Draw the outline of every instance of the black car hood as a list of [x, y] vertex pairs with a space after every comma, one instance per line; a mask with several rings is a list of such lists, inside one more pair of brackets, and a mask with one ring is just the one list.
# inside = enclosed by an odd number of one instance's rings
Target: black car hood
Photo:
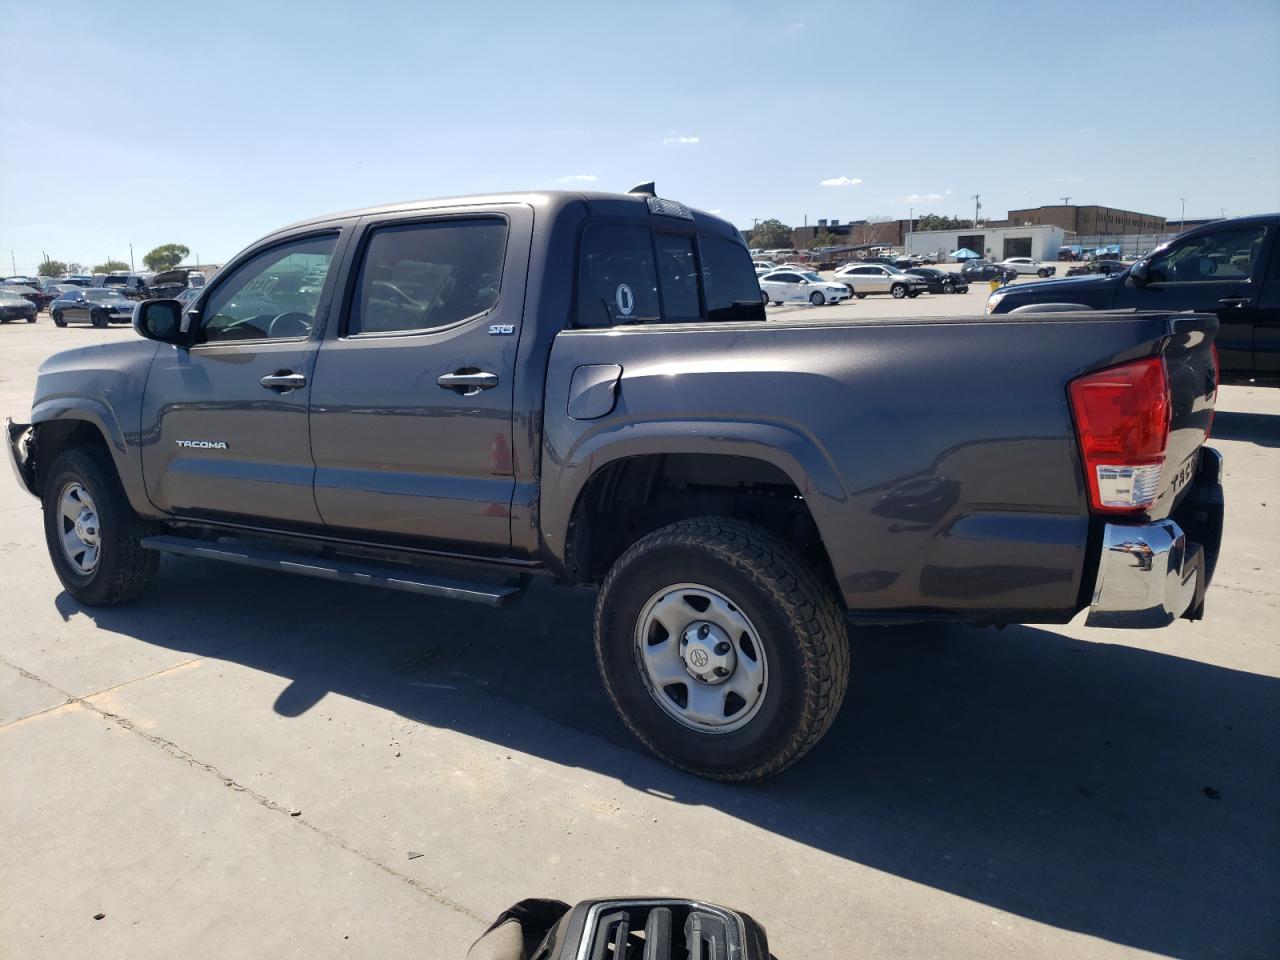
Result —
[[1091, 274], [1053, 279], [1039, 280], [1035, 282], [1006, 288], [1006, 293], [1036, 293], [1060, 291], [1074, 291], [1101, 290], [1118, 282], [1123, 274]]

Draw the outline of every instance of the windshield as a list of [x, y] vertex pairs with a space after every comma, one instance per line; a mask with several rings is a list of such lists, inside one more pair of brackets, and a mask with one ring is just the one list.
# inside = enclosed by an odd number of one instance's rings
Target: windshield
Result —
[[802, 277], [812, 282], [822, 282], [823, 278], [815, 272], [809, 271], [800, 273]]
[[88, 299], [99, 302], [108, 301], [124, 301], [126, 298], [118, 291], [110, 289], [94, 289], [85, 291], [85, 295]]
[[892, 274], [900, 275], [906, 272], [894, 266], [890, 265], [883, 265], [885, 270]]

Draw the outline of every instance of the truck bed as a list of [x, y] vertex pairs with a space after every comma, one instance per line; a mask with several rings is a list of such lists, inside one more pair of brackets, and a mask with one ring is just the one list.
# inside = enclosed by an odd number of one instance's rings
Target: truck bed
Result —
[[[1214, 386], [1210, 345], [1218, 320], [1208, 315], [1090, 312], [911, 319], [785, 320], [762, 323], [656, 325], [562, 332], [554, 341], [548, 373], [541, 502], [543, 530], [550, 553], [563, 555], [569, 514], [587, 476], [611, 460], [651, 453], [716, 453], [773, 463], [791, 479], [816, 522], [845, 602], [851, 611], [918, 611], [1031, 622], [1065, 622], [1087, 603], [1100, 524], [1091, 514], [1066, 385], [1080, 375], [1135, 358], [1165, 353], [1173, 395], [1173, 422], [1161, 497], [1136, 523], [1169, 516], [1182, 489], [1173, 483], [1181, 465], [1196, 456], [1211, 421]], [[617, 363], [622, 369], [614, 410], [599, 419], [575, 420], [566, 413], [571, 380], [578, 366]]]

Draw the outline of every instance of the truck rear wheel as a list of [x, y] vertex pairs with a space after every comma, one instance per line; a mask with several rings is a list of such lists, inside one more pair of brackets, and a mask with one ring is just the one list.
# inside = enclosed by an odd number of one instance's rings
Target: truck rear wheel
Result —
[[66, 590], [76, 601], [88, 606], [112, 606], [132, 600], [145, 591], [159, 566], [159, 554], [141, 547], [140, 541], [152, 528], [133, 511], [111, 463], [103, 463], [105, 457], [85, 448], [72, 448], [56, 456], [43, 489], [44, 526], [48, 550], [57, 575]]
[[776, 536], [748, 522], [713, 517], [677, 522], [653, 532], [630, 547], [611, 568], [597, 599], [594, 633], [597, 662], [607, 690], [624, 723], [652, 752], [673, 765], [708, 778], [731, 781], [758, 780], [777, 773], [799, 759], [821, 739], [838, 713], [848, 682], [849, 650], [844, 620], [834, 593], [798, 553]]

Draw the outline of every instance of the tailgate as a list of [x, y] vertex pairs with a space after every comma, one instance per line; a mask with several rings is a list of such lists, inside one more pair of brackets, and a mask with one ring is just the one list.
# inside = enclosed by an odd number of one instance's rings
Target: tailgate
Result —
[[1209, 436], [1217, 395], [1217, 358], [1213, 343], [1218, 327], [1217, 318], [1210, 315], [1190, 314], [1171, 318], [1171, 332], [1163, 346], [1171, 397], [1170, 432], [1159, 496], [1149, 513], [1152, 518], [1166, 518], [1185, 494], [1195, 476], [1200, 448]]

